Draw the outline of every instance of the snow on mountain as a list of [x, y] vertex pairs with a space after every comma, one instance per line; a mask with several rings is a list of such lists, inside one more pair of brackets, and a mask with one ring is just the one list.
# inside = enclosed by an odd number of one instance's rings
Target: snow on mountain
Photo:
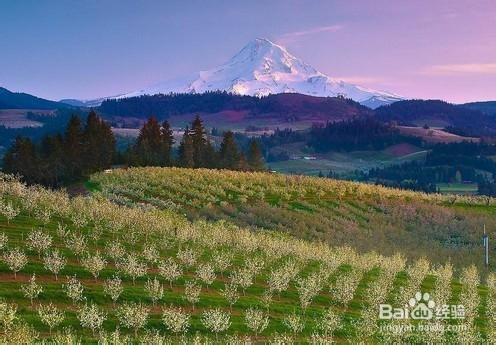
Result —
[[337, 96], [341, 95], [373, 108], [384, 104], [388, 104], [403, 99], [394, 94], [362, 87], [332, 78], [324, 74], [292, 55], [283, 47], [263, 38], [257, 38], [249, 43], [237, 54], [224, 64], [209, 70], [200, 72], [198, 75], [160, 83], [148, 88], [125, 94], [114, 98], [121, 98], [132, 97], [147, 94], [151, 95], [159, 93], [201, 93], [220, 90], [242, 95], [261, 96], [280, 93], [297, 93], [320, 97]]

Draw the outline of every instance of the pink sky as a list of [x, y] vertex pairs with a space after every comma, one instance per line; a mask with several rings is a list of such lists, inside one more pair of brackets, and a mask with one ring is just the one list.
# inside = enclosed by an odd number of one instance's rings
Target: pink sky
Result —
[[266, 37], [285, 46], [292, 53], [328, 75], [371, 88], [386, 90], [410, 98], [433, 98], [456, 102], [483, 100], [496, 100], [496, 1], [478, 0], [424, 0], [404, 1], [312, 0], [230, 1], [212, 0], [207, 3], [197, 0], [144, 1], [120, 0], [71, 2], [54, 0], [49, 2], [25, 1], [0, 3], [0, 41], [3, 47], [0, 62], [0, 85], [13, 90], [27, 92], [51, 99], [70, 98], [93, 98], [129, 92], [159, 82], [211, 68], [224, 62], [255, 37]]

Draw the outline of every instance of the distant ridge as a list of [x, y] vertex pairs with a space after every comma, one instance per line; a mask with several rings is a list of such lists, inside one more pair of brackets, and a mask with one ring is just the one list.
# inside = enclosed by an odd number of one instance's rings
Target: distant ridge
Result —
[[25, 93], [21, 93], [13, 92], [5, 88], [0, 87], [0, 109], [41, 109], [46, 110], [50, 109], [65, 108], [69, 107], [69, 105], [54, 101], [52, 101], [41, 98]]

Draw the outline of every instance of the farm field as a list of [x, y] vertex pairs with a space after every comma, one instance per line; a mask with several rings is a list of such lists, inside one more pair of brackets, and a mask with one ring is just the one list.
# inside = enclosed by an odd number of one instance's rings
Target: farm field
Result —
[[[228, 221], [187, 220], [182, 213], [187, 209], [169, 206], [163, 211], [156, 201], [114, 195], [112, 203], [104, 198], [105, 192], [95, 192], [95, 196], [70, 198], [63, 192], [54, 192], [35, 187], [29, 188], [6, 176], [0, 176], [0, 216], [1, 250], [0, 319], [3, 332], [1, 342], [27, 343], [49, 338], [59, 343], [145, 343], [277, 343], [308, 342], [322, 345], [332, 341], [354, 343], [442, 342], [460, 343], [490, 342], [494, 341], [496, 277], [472, 266], [455, 268], [448, 262], [438, 266], [425, 259], [408, 260], [401, 253], [385, 256], [372, 252], [358, 252], [350, 248], [303, 240], [279, 232], [261, 231], [239, 227]], [[442, 204], [453, 199], [384, 189], [334, 181], [324, 183], [317, 179], [304, 178], [300, 181], [266, 174], [247, 174], [179, 169], [135, 169], [95, 177], [88, 185], [96, 190], [103, 187], [105, 177], [118, 181], [124, 173], [138, 173], [154, 187], [164, 176], [154, 179], [160, 171], [196, 183], [195, 174], [204, 181], [200, 186], [210, 186], [209, 174], [235, 186], [242, 178], [246, 191], [237, 190], [236, 200], [252, 191], [262, 198], [264, 180], [270, 180], [271, 193], [266, 196], [280, 207], [287, 202], [288, 195], [281, 194], [280, 179], [293, 184], [299, 181], [301, 193], [318, 189], [327, 194], [331, 187], [344, 199], [352, 193], [359, 201], [377, 194], [384, 198], [418, 199], [435, 204]], [[464, 304], [466, 316], [463, 320], [404, 321], [413, 325], [459, 325], [464, 331], [456, 331], [396, 334], [384, 327], [397, 321], [378, 320], [377, 304], [386, 303], [401, 307], [419, 292], [429, 293], [438, 304]], [[452, 203], [465, 207], [469, 201], [476, 207], [493, 204], [492, 200], [460, 198]], [[130, 192], [134, 186], [126, 182], [122, 187]], [[202, 192], [203, 197], [212, 197], [212, 193]]]
[[[306, 152], [303, 147], [303, 143], [294, 143], [275, 147], [272, 151], [276, 153], [282, 151], [286, 152], [291, 156], [298, 156], [298, 159], [291, 159], [286, 161], [272, 162], [268, 163], [269, 169], [286, 174], [299, 174], [316, 176], [321, 172], [326, 176], [330, 169], [331, 171], [345, 176], [357, 170], [365, 171], [374, 168], [382, 167], [394, 164], [399, 164], [408, 161], [425, 159], [427, 151], [415, 147], [411, 145], [405, 144], [395, 145], [381, 151], [357, 151], [346, 153], [336, 152], [332, 152], [324, 154], [317, 154]], [[316, 158], [309, 160], [303, 159], [304, 156], [311, 156]]]
[[481, 140], [478, 138], [461, 136], [451, 133], [445, 131], [441, 128], [432, 128], [414, 127], [400, 126], [396, 126], [402, 134], [407, 135], [420, 137], [425, 141], [429, 143], [453, 143], [465, 141], [478, 142]]
[[415, 259], [426, 257], [436, 263], [444, 263], [449, 258], [455, 266], [483, 263], [480, 241], [484, 224], [489, 228], [496, 227], [494, 199], [468, 196], [424, 194], [386, 188], [370, 185], [329, 179], [262, 173], [245, 173], [202, 169], [192, 170], [176, 168], [133, 168], [94, 175], [89, 182], [97, 194], [123, 205], [142, 204], [185, 214], [190, 220], [227, 221], [242, 227], [283, 232], [306, 240], [321, 241], [337, 246], [349, 246], [361, 252], [373, 250], [385, 255], [392, 255], [399, 250], [408, 257]]
[[473, 195], [477, 194], [478, 189], [478, 185], [475, 183], [450, 183], [448, 184], [437, 184], [438, 189], [439, 188], [440, 193], [453, 193], [462, 194]]
[[47, 110], [25, 109], [0, 109], [0, 126], [4, 126], [7, 128], [12, 128], [35, 127], [41, 127], [43, 124], [40, 122], [31, 120], [27, 117], [27, 113], [30, 112], [41, 115], [47, 114], [47, 116], [53, 115], [53, 111]]

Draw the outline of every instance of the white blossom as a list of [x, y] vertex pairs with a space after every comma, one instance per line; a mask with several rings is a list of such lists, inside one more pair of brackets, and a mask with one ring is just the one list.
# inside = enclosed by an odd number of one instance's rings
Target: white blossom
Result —
[[76, 256], [81, 257], [86, 249], [87, 247], [87, 241], [85, 236], [81, 234], [73, 233], [72, 233], [65, 239], [65, 243], [68, 249], [70, 249]]
[[256, 336], [264, 331], [267, 327], [269, 323], [269, 319], [268, 315], [261, 310], [251, 308], [246, 311], [245, 316], [245, 325], [249, 328], [254, 332]]
[[62, 323], [65, 317], [64, 312], [51, 303], [47, 305], [40, 305], [38, 308], [38, 314], [42, 322], [48, 326], [51, 334], [53, 328], [57, 327], [61, 323]]
[[236, 285], [232, 283], [228, 283], [228, 285], [227, 283], [222, 291], [221, 289], [221, 295], [226, 299], [230, 306], [231, 311], [232, 310], [232, 306], [238, 301], [239, 297], [239, 295], [238, 290]]
[[190, 316], [186, 313], [180, 308], [169, 308], [163, 310], [162, 317], [163, 322], [166, 327], [170, 332], [175, 333], [186, 333], [189, 327], [190, 323]]
[[324, 313], [317, 323], [317, 328], [322, 331], [325, 336], [331, 335], [332, 337], [333, 332], [340, 327], [341, 323], [339, 316], [334, 313], [331, 309], [332, 308], [328, 308]]
[[187, 249], [180, 249], [178, 252], [177, 256], [180, 261], [185, 265], [190, 267], [195, 265], [197, 260], [197, 256], [195, 252], [190, 248], [185, 248]]
[[155, 305], [158, 300], [162, 299], [164, 294], [163, 287], [159, 280], [155, 278], [151, 280], [149, 278], [145, 284], [145, 290], [146, 290], [149, 297], [151, 298], [153, 305]]
[[0, 251], [6, 248], [8, 241], [8, 236], [4, 233], [0, 233]]
[[0, 201], [0, 214], [2, 214], [7, 220], [7, 224], [10, 225], [10, 223], [20, 212], [19, 208], [15, 207], [11, 202], [5, 203], [4, 203]]
[[51, 245], [52, 243], [52, 237], [49, 235], [38, 229], [39, 230], [34, 230], [30, 232], [27, 238], [29, 248], [38, 252], [38, 256], [40, 257], [42, 252], [46, 251]]
[[124, 260], [120, 264], [119, 262], [119, 267], [126, 275], [130, 276], [132, 280], [134, 285], [136, 279], [145, 275], [147, 271], [147, 267], [145, 263], [141, 262], [136, 255], [132, 254], [128, 254]]
[[145, 260], [152, 264], [153, 264], [159, 261], [160, 255], [157, 249], [154, 245], [148, 244], [146, 244], [143, 249], [143, 254], [142, 254]]
[[51, 253], [46, 254], [44, 257], [44, 267], [55, 275], [55, 279], [58, 280], [58, 275], [60, 272], [64, 267], [66, 263], [66, 259], [60, 254], [58, 250], [54, 249]]
[[17, 306], [13, 304], [8, 303], [2, 300], [0, 300], [0, 323], [2, 326], [4, 333], [7, 333], [12, 327], [14, 323], [14, 322], [17, 318], [16, 314], [17, 312]]
[[105, 280], [104, 287], [104, 291], [112, 300], [115, 307], [115, 303], [123, 291], [122, 281], [119, 276], [115, 275], [113, 277]]
[[230, 319], [230, 315], [226, 312], [225, 312], [218, 308], [214, 309], [207, 310], [202, 313], [201, 321], [205, 328], [206, 328], [217, 335], [218, 333], [226, 331], [231, 325]]
[[178, 279], [183, 273], [181, 266], [177, 263], [171, 258], [167, 258], [166, 260], [159, 263], [158, 269], [159, 273], [164, 279], [168, 281], [171, 288], [172, 288], [172, 282]]
[[18, 322], [13, 325], [9, 332], [5, 333], [4, 335], [0, 336], [0, 344], [35, 344], [40, 334], [37, 332], [30, 326], [24, 322]]
[[135, 336], [137, 336], [138, 330], [142, 328], [146, 325], [148, 318], [149, 313], [149, 309], [144, 305], [140, 303], [126, 303], [121, 305], [117, 311], [118, 318], [121, 325], [127, 328], [135, 330], [134, 331]]
[[110, 242], [106, 247], [106, 255], [107, 255], [116, 263], [122, 260], [125, 256], [126, 252], [124, 248], [120, 242], [116, 241], [110, 241]]
[[211, 264], [205, 263], [207, 264], [202, 264], [198, 267], [196, 272], [197, 276], [207, 287], [212, 284], [215, 279], [215, 272], [213, 267]]
[[285, 317], [283, 321], [285, 325], [289, 328], [291, 332], [295, 334], [300, 333], [303, 331], [304, 327], [304, 323], [302, 318], [300, 315], [293, 313]]
[[104, 269], [107, 263], [106, 261], [100, 253], [99, 251], [96, 251], [94, 255], [89, 254], [84, 257], [81, 262], [81, 265], [92, 274], [95, 280], [96, 281], [99, 275], [100, 271]]
[[201, 286], [192, 281], [188, 281], [185, 285], [185, 299], [190, 303], [193, 305], [193, 309], [194, 311], [195, 304], [199, 301], [200, 297], [201, 290]]
[[63, 286], [68, 297], [72, 300], [74, 304], [77, 302], [84, 300], [84, 298], [83, 294], [84, 288], [81, 282], [77, 279], [75, 275], [71, 277], [68, 277], [68, 279], [67, 283], [63, 285]]
[[23, 251], [22, 252], [19, 248], [15, 248], [11, 250], [10, 250], [3, 255], [3, 259], [9, 268], [14, 274], [14, 278], [16, 279], [17, 272], [19, 272], [26, 265], [28, 261], [27, 257]]
[[78, 310], [78, 314], [77, 316], [79, 321], [82, 327], [91, 329], [94, 335], [96, 330], [101, 328], [102, 325], [106, 318], [106, 314], [95, 305], [93, 304], [86, 304]]
[[33, 274], [30, 279], [29, 283], [21, 286], [21, 290], [26, 298], [30, 299], [31, 307], [33, 304], [33, 300], [39, 296], [39, 295], [43, 290], [42, 286], [41, 286], [36, 283], [36, 278], [35, 274]]

